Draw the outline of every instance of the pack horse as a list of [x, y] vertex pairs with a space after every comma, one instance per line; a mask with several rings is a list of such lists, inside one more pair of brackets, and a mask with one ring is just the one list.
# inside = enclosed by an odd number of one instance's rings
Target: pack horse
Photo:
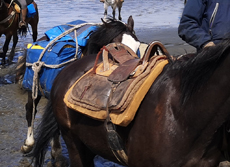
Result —
[[[39, 58], [41, 52], [44, 51], [44, 47], [49, 45], [53, 41], [49, 42], [47, 38], [52, 39], [54, 38], [54, 32], [61, 29], [65, 32], [67, 32], [69, 28], [69, 25], [74, 25], [78, 23], [77, 25], [85, 25], [81, 28], [77, 29], [77, 34], [79, 30], [77, 38], [78, 47], [78, 51], [84, 55], [83, 58], [89, 55], [98, 53], [102, 47], [112, 42], [116, 42], [131, 41], [132, 46], [128, 46], [136, 50], [140, 44], [136, 37], [133, 33], [133, 25], [134, 23], [132, 17], [130, 16], [127, 24], [116, 20], [110, 19], [105, 22], [102, 20], [102, 24], [93, 25], [93, 26], [89, 24], [84, 21], [78, 20], [74, 22], [69, 23], [66, 25], [57, 26], [52, 29], [47, 31], [45, 38], [47, 39], [39, 40], [34, 44], [27, 49], [27, 53], [22, 60], [24, 65], [19, 68], [17, 73], [20, 75], [24, 75], [22, 84], [25, 89], [28, 90], [28, 101], [26, 105], [26, 117], [28, 125], [28, 131], [26, 140], [21, 149], [23, 153], [29, 153], [33, 148], [35, 142], [34, 138], [33, 125], [33, 119], [37, 112], [36, 108], [40, 100], [43, 95], [47, 98], [51, 98], [49, 94], [52, 87], [52, 84], [55, 77], [65, 66], [55, 69], [51, 69], [50, 67], [42, 68], [43, 69], [40, 73], [39, 84], [42, 89], [43, 90], [39, 89], [36, 99], [33, 98], [32, 85], [34, 73], [31, 66], [28, 67], [24, 64], [29, 64], [33, 62], [37, 62]], [[48, 52], [46, 53], [40, 61], [44, 61], [44, 64], [59, 63], [63, 64], [66, 61], [71, 58], [73, 58], [76, 52], [76, 43], [72, 40], [76, 39], [73, 32], [56, 41], [55, 45], [51, 45], [52, 49], [50, 47]], [[80, 54], [78, 52], [78, 58], [74, 60], [75, 61], [80, 61], [78, 59], [82, 59]], [[50, 60], [49, 63], [45, 61]], [[66, 41], [70, 41], [67, 44]], [[107, 34], [106, 36], [103, 34]], [[45, 82], [49, 82], [48, 84]]]

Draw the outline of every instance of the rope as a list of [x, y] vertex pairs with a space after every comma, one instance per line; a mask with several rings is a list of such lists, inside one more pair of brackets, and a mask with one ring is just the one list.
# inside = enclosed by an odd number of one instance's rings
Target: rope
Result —
[[111, 91], [109, 92], [109, 96], [106, 105], [106, 120], [105, 118], [104, 126], [106, 127], [107, 133], [107, 138], [109, 146], [113, 154], [116, 158], [118, 161], [127, 166], [128, 166], [128, 157], [124, 149], [125, 148], [121, 138], [117, 132], [116, 133], [116, 128], [112, 121], [111, 122], [109, 107], [110, 102], [113, 96], [113, 94], [117, 88], [120, 84], [120, 82], [118, 83], [113, 83], [111, 86]]
[[42, 67], [44, 63], [45, 62], [35, 62], [37, 63], [33, 63], [32, 68], [32, 69], [34, 72], [33, 82], [32, 89], [33, 90], [32, 93], [32, 98], [34, 101], [37, 97], [38, 91], [38, 74]]
[[[43, 66], [45, 67], [52, 68], [59, 68], [77, 59], [78, 47], [77, 38], [77, 34], [76, 29], [77, 29], [86, 25], [99, 25], [101, 24], [91, 23], [84, 23], [82, 24], [76, 25], [72, 28], [64, 32], [51, 41], [43, 50], [39, 57], [38, 61], [33, 63], [26, 63], [26, 66], [32, 66], [32, 68], [34, 72], [33, 82], [32, 91], [33, 99], [36, 99], [37, 97], [38, 91], [37, 87], [38, 83], [38, 74]], [[44, 54], [48, 49], [51, 46], [58, 40], [68, 34], [74, 31], [75, 31], [76, 47], [76, 52], [74, 58], [71, 59], [67, 61], [60, 64], [54, 65], [50, 65], [46, 64], [43, 62], [41, 60]]]

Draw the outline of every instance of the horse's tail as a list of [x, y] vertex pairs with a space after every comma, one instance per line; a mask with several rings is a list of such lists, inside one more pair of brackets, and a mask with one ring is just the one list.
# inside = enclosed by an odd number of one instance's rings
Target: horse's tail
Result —
[[18, 35], [20, 35], [22, 37], [26, 37], [27, 33], [27, 27], [22, 27], [24, 28], [19, 28], [18, 31]]
[[44, 112], [44, 114], [42, 117], [41, 123], [39, 124], [37, 133], [36, 142], [34, 148], [30, 154], [28, 155], [33, 157], [32, 161], [34, 161], [34, 167], [38, 167], [43, 166], [45, 155], [47, 151], [49, 143], [50, 143], [51, 139], [59, 133], [60, 133], [59, 130], [56, 120], [53, 113], [52, 108], [51, 100], [49, 100], [49, 101]]
[[16, 71], [15, 83], [19, 83], [21, 86], [23, 78], [25, 73], [26, 67], [26, 60], [27, 50], [25, 50], [23, 54], [23, 56], [21, 56], [18, 58], [18, 62], [17, 63], [15, 73]]

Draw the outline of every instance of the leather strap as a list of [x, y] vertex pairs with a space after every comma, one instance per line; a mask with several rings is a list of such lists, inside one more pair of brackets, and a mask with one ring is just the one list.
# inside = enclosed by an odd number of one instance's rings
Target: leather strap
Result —
[[14, 9], [10, 14], [11, 15], [9, 15], [4, 19], [1, 21], [0, 20], [0, 24], [3, 24], [10, 20], [15, 14], [15, 13]]
[[127, 46], [121, 43], [111, 43], [106, 46], [106, 47], [111, 55], [112, 55], [113, 58], [121, 64], [131, 59], [135, 59], [133, 58], [137, 57], [133, 50], [131, 49]]
[[[158, 47], [164, 56], [165, 55], [168, 57], [170, 57], [170, 54], [169, 53], [162, 43], [158, 41], [152, 41], [154, 42], [150, 43], [148, 48], [147, 49], [143, 58], [143, 64], [149, 61], [150, 57], [150, 53], [152, 57], [158, 50]], [[151, 54], [152, 50], [155, 50], [154, 53]]]

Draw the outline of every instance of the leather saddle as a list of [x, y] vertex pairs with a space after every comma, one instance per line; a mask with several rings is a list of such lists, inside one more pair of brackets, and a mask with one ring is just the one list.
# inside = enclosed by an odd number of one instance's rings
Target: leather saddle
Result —
[[[157, 75], [153, 77], [149, 75], [154, 69], [157, 65], [164, 61], [164, 65], [168, 63], [168, 58], [164, 55], [169, 55], [167, 51], [164, 47], [160, 42], [155, 41], [150, 44], [147, 48], [144, 57], [140, 58], [128, 47], [120, 43], [112, 43], [104, 46], [98, 54], [95, 61], [94, 67], [79, 79], [70, 89], [66, 94], [64, 100], [68, 107], [80, 111], [74, 107], [78, 106], [84, 109], [83, 113], [87, 110], [92, 111], [97, 114], [96, 119], [105, 119], [106, 115], [105, 112], [100, 116], [99, 111], [109, 111], [115, 113], [120, 113], [124, 111], [129, 105], [132, 101], [134, 96], [136, 101], [139, 101], [136, 104], [140, 103], [144, 97], [148, 90], [140, 91], [142, 95], [136, 95], [139, 89], [146, 80], [151, 80], [148, 86], [144, 86], [146, 88], [151, 86], [153, 81], [159, 74], [163, 67], [159, 70]], [[99, 56], [102, 56], [103, 61], [99, 65], [98, 62]], [[163, 54], [159, 55], [159, 50]]]

